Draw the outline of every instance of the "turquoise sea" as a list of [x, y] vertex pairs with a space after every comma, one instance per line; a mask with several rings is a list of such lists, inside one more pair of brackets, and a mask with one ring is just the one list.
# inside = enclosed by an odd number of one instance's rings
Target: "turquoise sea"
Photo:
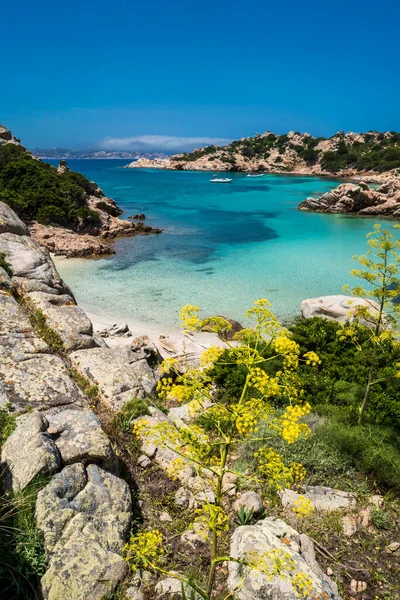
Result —
[[128, 320], [151, 325], [157, 328], [172, 328], [177, 326], [179, 309], [186, 303], [200, 305], [203, 314], [219, 314], [240, 320], [256, 298], [265, 297], [272, 302], [275, 313], [285, 321], [299, 315], [299, 302], [308, 297], [341, 293], [342, 285], [350, 280], [348, 273], [352, 267], [352, 255], [364, 252], [366, 235], [376, 221], [339, 215], [327, 215], [304, 213], [296, 210], [296, 206], [308, 196], [320, 194], [338, 185], [337, 181], [317, 178], [275, 175], [254, 179], [235, 173], [231, 184], [210, 184], [211, 173], [124, 169], [120, 168], [128, 161], [112, 160], [70, 160], [69, 166], [97, 182], [107, 195], [113, 197], [125, 212], [124, 217], [140, 212], [146, 213], [148, 224], [165, 229], [161, 235], [121, 239], [116, 244], [117, 255], [97, 260], [75, 259], [56, 261], [61, 275], [72, 288], [79, 303], [88, 310], [113, 316], [115, 321]]

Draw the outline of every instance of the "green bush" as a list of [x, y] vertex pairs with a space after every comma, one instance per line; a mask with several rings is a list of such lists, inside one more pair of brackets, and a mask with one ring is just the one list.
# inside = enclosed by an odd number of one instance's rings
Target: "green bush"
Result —
[[87, 194], [93, 193], [93, 184], [82, 175], [71, 171], [63, 173], [58, 173], [56, 168], [29, 155], [23, 148], [10, 144], [0, 145], [0, 199], [10, 205], [23, 220], [30, 221], [34, 220], [44, 224], [52, 223], [74, 227], [96, 223], [100, 220], [98, 214], [89, 208], [87, 202]]
[[331, 419], [318, 430], [318, 435], [323, 437], [329, 445], [342, 455], [347, 456], [354, 468], [371, 476], [377, 484], [387, 489], [391, 489], [400, 494], [400, 439], [397, 432], [391, 428], [375, 425], [353, 425], [344, 423], [336, 419]]
[[[357, 350], [351, 342], [339, 341], [337, 333], [340, 327], [339, 323], [316, 317], [299, 321], [290, 327], [293, 338], [299, 345], [302, 354], [308, 351], [316, 351], [322, 363], [316, 368], [302, 364], [298, 370], [305, 393], [305, 398], [315, 409], [330, 405], [340, 406], [347, 415], [356, 418], [358, 407], [362, 398], [368, 376], [368, 362], [366, 354]], [[366, 418], [379, 424], [389, 424], [395, 427], [400, 427], [400, 380], [395, 377], [396, 370], [395, 364], [400, 361], [400, 345], [390, 340], [381, 344], [377, 359], [377, 368], [376, 379], [382, 379], [372, 387]], [[357, 334], [361, 341], [369, 339], [370, 331], [360, 326]]]

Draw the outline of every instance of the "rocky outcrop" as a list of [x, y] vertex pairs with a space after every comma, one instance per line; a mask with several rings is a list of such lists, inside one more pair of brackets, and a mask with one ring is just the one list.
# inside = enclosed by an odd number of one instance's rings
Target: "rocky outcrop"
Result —
[[367, 183], [361, 182], [357, 185], [346, 183], [341, 185], [317, 198], [309, 197], [298, 206], [298, 210], [307, 211], [329, 213], [344, 213], [361, 215], [366, 216], [375, 216], [379, 215], [387, 217], [400, 218], [400, 178], [394, 178], [387, 181], [376, 190], [369, 187]]
[[92, 600], [99, 600], [112, 593], [120, 580], [126, 575], [128, 567], [121, 555], [131, 519], [131, 501], [129, 488], [125, 482], [97, 465], [91, 464], [86, 467], [80, 463], [65, 467], [60, 473], [53, 477], [49, 484], [39, 492], [36, 505], [36, 519], [39, 528], [43, 531], [46, 551], [49, 561], [48, 569], [42, 579], [42, 591], [44, 600], [84, 600], [88, 598]]
[[[145, 235], [152, 233], [160, 233], [162, 230], [143, 224], [142, 219], [143, 215], [138, 215], [139, 222], [132, 222], [118, 218], [123, 212], [117, 205], [113, 199], [106, 197], [104, 193], [94, 182], [90, 182], [83, 178], [84, 184], [76, 183], [82, 189], [79, 201], [79, 207], [86, 207], [93, 211], [91, 219], [82, 218], [75, 221], [71, 228], [61, 226], [51, 226], [33, 222], [29, 223], [32, 238], [38, 242], [42, 247], [53, 253], [70, 257], [78, 257], [104, 255], [114, 253], [112, 242], [116, 237], [123, 236]], [[5, 126], [0, 125], [0, 146], [11, 144], [18, 146], [21, 158], [29, 157], [41, 164], [41, 160], [27, 151]], [[15, 224], [8, 223], [7, 232], [28, 235], [27, 227], [15, 215]], [[61, 160], [57, 171], [60, 178], [66, 175], [70, 170], [66, 160]], [[5, 230], [3, 224], [6, 209], [0, 205], [0, 233]]]
[[[9, 492], [20, 492], [42, 475], [51, 478], [47, 486], [39, 492], [36, 503], [36, 525], [43, 531], [49, 567], [42, 579], [42, 593], [44, 600], [96, 600], [111, 595], [129, 569], [121, 554], [131, 519], [131, 497], [128, 485], [118, 477], [118, 463], [110, 442], [102, 428], [99, 419], [90, 409], [90, 401], [76, 384], [77, 379], [85, 389], [91, 382], [99, 398], [115, 409], [120, 409], [126, 400], [151, 393], [155, 386], [154, 376], [144, 356], [131, 361], [119, 351], [109, 348], [103, 340], [100, 347], [93, 335], [92, 324], [86, 315], [76, 304], [71, 292], [58, 275], [49, 253], [28, 236], [25, 226], [11, 210], [1, 203], [0, 249], [11, 268], [11, 276], [2, 269], [0, 276], [0, 405], [16, 416], [17, 427], [3, 445], [0, 471], [3, 487]], [[54, 337], [58, 341], [55, 354]]]
[[21, 146], [20, 142], [17, 138], [12, 135], [11, 131], [4, 126], [0, 124], [0, 145], [5, 144], [11, 144], [19, 146]]
[[146, 360], [141, 360], [130, 363], [116, 350], [109, 348], [94, 348], [87, 350], [80, 350], [72, 353], [70, 357], [73, 364], [93, 383], [97, 385], [105, 401], [115, 410], [120, 410], [127, 401], [136, 397], [142, 397], [147, 394], [151, 394], [155, 389], [156, 382], [153, 373]]
[[[301, 311], [301, 317], [306, 318], [320, 317], [330, 320], [344, 323], [347, 320], [353, 321], [357, 313], [357, 307], [366, 308], [372, 312], [379, 309], [378, 305], [372, 300], [368, 300], [361, 298], [342, 295], [335, 295], [331, 296], [325, 296], [303, 300], [300, 307]], [[368, 326], [368, 323], [362, 319], [361, 323]]]
[[0, 233], [9, 232], [13, 234], [22, 235], [29, 235], [29, 231], [27, 226], [23, 222], [9, 206], [3, 202], [0, 202]]
[[[296, 586], [296, 575], [300, 573], [305, 575], [313, 587], [306, 597], [324, 598], [326, 600], [341, 600], [335, 583], [323, 573], [316, 560], [313, 543], [307, 535], [299, 533], [280, 519], [269, 517], [253, 525], [238, 527], [232, 535], [230, 556], [239, 560], [255, 561], [255, 568], [246, 567], [238, 562], [230, 561], [229, 566], [228, 588], [237, 600], [263, 600], [268, 597], [277, 600], [299, 600], [299, 590]], [[280, 566], [278, 575], [274, 565], [274, 560], [279, 560]]]
[[93, 327], [91, 322], [84, 311], [76, 305], [74, 299], [68, 294], [57, 295], [40, 292], [33, 292], [28, 294], [29, 301], [31, 306], [41, 311], [45, 316], [48, 324], [62, 339], [65, 349], [69, 351], [93, 347], [96, 345], [93, 335]]
[[69, 376], [67, 368], [62, 359], [52, 354], [49, 347], [34, 331], [26, 313], [18, 302], [9, 294], [0, 290], [0, 407], [11, 406], [13, 410], [25, 412], [30, 409], [35, 408], [41, 410], [59, 410], [63, 407], [82, 408], [83, 402], [83, 394]]
[[[388, 145], [394, 147], [395, 153], [398, 148], [398, 134], [391, 132], [382, 133], [371, 131], [366, 133], [338, 132], [330, 138], [315, 138], [309, 134], [291, 131], [287, 134], [278, 136], [272, 132], [268, 131], [248, 138], [243, 138], [225, 146], [213, 146], [198, 148], [191, 152], [174, 155], [166, 159], [154, 159], [142, 158], [126, 166], [130, 168], [151, 168], [175, 170], [260, 172], [265, 173], [290, 173], [302, 175], [337, 175], [356, 178], [361, 173], [373, 177], [375, 181], [385, 181], [385, 173], [377, 172], [369, 166], [369, 161], [363, 162], [362, 157], [378, 147], [387, 150]], [[390, 162], [384, 165], [384, 171], [394, 171], [399, 168], [398, 161], [392, 166]], [[360, 165], [357, 164], [357, 156], [361, 158]]]
[[114, 253], [111, 242], [118, 237], [125, 236], [156, 234], [161, 233], [161, 229], [154, 228], [141, 222], [133, 222], [118, 218], [122, 211], [111, 198], [107, 198], [102, 191], [94, 184], [94, 195], [90, 195], [86, 198], [89, 208], [97, 212], [100, 221], [95, 225], [83, 228], [78, 231], [59, 226], [49, 226], [35, 223], [30, 226], [30, 233], [33, 239], [50, 252], [59, 255], [70, 257], [80, 257], [106, 255]]

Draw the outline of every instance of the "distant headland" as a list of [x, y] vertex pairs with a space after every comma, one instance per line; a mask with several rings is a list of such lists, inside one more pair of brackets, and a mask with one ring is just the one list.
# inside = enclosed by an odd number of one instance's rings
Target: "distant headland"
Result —
[[370, 131], [366, 133], [345, 133], [341, 131], [329, 138], [315, 137], [307, 133], [290, 132], [281, 136], [269, 131], [264, 133], [235, 141], [225, 146], [212, 145], [207, 147], [196, 149], [191, 152], [178, 154], [165, 158], [148, 159], [143, 157], [127, 166], [131, 168], [153, 168], [181, 170], [221, 171], [244, 172], [277, 173], [322, 176], [334, 176], [347, 178], [361, 176], [370, 176], [379, 181], [386, 180], [387, 176], [381, 176], [390, 172], [392, 176], [398, 176], [400, 169], [400, 133]]

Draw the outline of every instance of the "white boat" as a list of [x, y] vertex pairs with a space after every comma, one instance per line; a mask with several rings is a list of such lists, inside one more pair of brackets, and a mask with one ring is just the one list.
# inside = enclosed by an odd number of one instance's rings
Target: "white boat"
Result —
[[263, 177], [264, 175], [263, 173], [259, 174], [255, 173], [253, 174], [249, 173], [248, 175], [247, 173], [247, 177], [255, 178], [259, 177]]
[[210, 182], [217, 183], [231, 183], [232, 181], [232, 179], [230, 178], [226, 178], [212, 177], [214, 178], [210, 179]]

